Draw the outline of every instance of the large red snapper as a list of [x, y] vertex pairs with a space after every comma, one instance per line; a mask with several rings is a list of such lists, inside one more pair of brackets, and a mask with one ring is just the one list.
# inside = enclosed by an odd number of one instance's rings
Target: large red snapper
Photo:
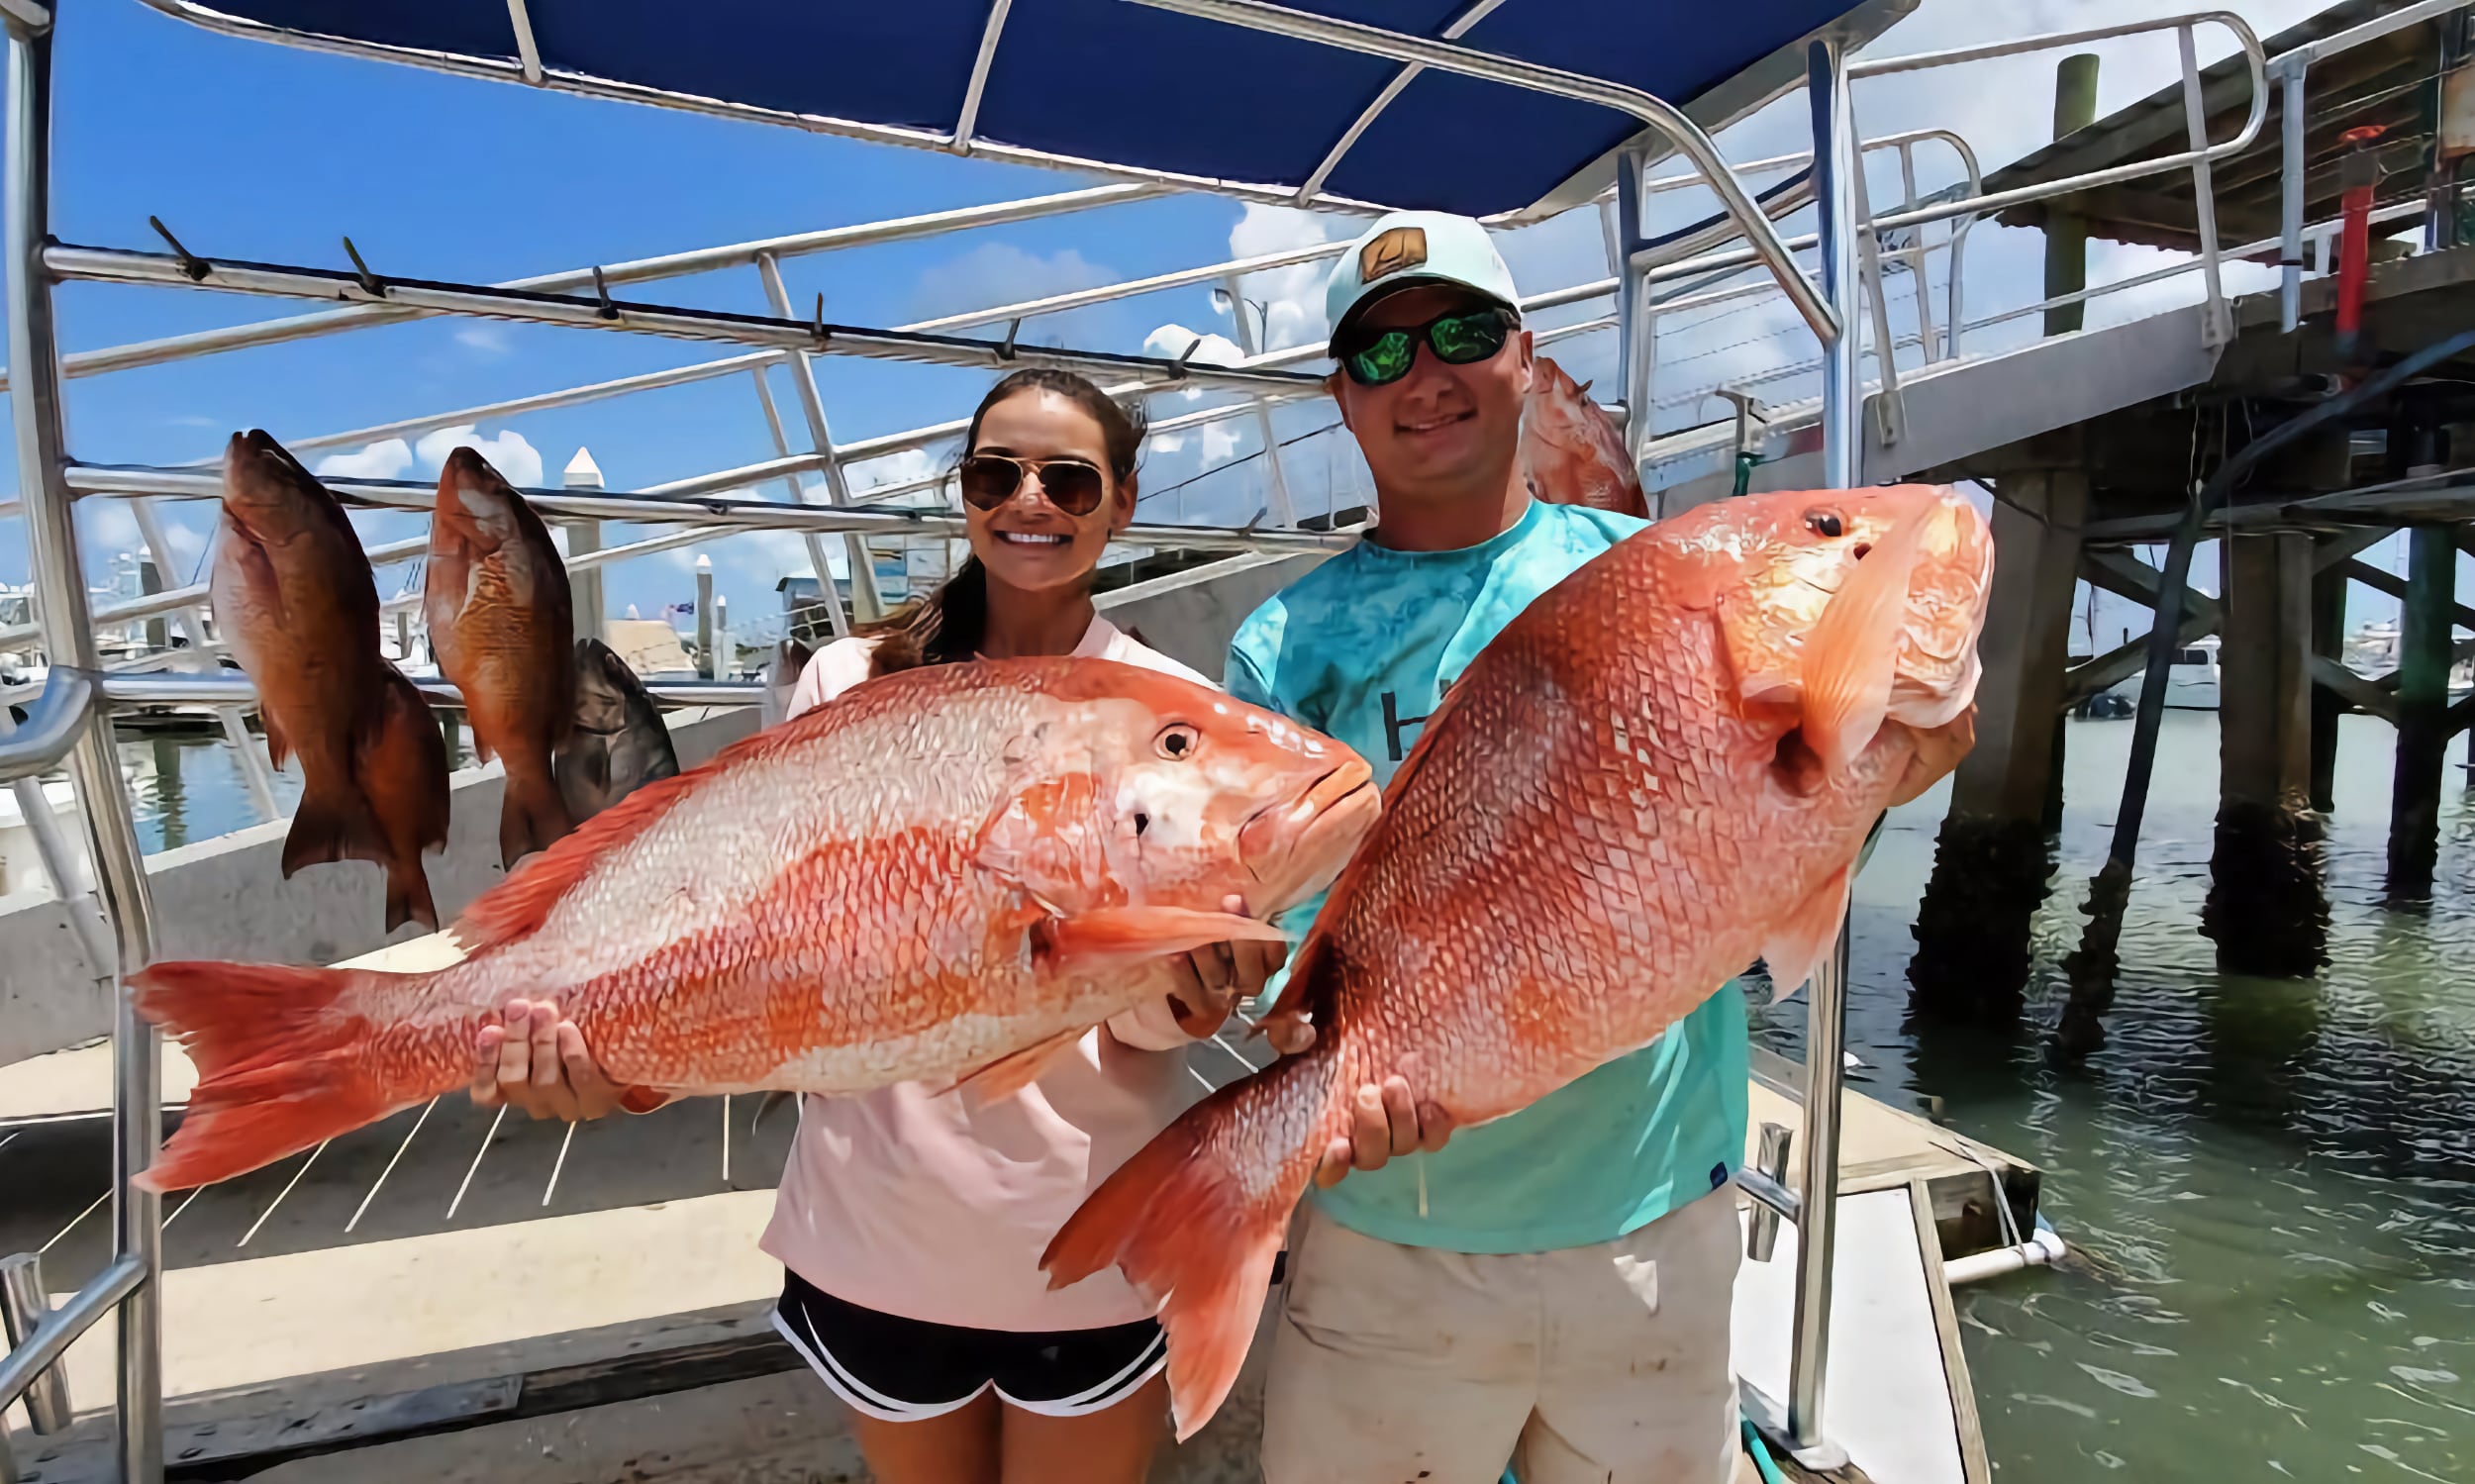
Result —
[[1963, 752], [1993, 549], [1983, 518], [1950, 490], [1911, 488], [1762, 495], [1711, 504], [1627, 539], [1533, 603], [1456, 679], [1393, 780], [1381, 822], [1333, 891], [1300, 952], [1279, 1010], [1305, 1010], [1318, 1032], [1311, 1049], [1222, 1090], [1181, 1117], [1090, 1196], [1052, 1242], [1042, 1264], [1060, 1285], [1114, 1264], [1164, 1308], [1172, 1397], [1181, 1437], [1211, 1417], [1242, 1361], [1287, 1219], [1330, 1141], [1345, 1132], [1353, 1090], [1396, 1074], [1465, 1127], [1511, 1114], [1661, 1034], [1760, 954], [1784, 988], [1799, 985], [1839, 932], [1852, 860], [1882, 810], [1924, 789]]
[[1553, 360], [1542, 355], [1534, 359], [1532, 388], [1526, 400], [1520, 454], [1527, 479], [1535, 497], [1553, 503], [1578, 505], [1645, 518], [1650, 514], [1636, 468], [1626, 449], [1624, 436], [1610, 415], [1587, 395], [1588, 383], [1579, 384]]
[[181, 1035], [201, 1075], [183, 1122], [144, 1183], [165, 1190], [232, 1177], [466, 1083], [477, 1034], [511, 998], [555, 999], [614, 1080], [672, 1095], [778, 1089], [835, 1096], [911, 1080], [969, 1081], [982, 1096], [1018, 1088], [1091, 1027], [1172, 987], [1166, 955], [1229, 939], [1278, 940], [1264, 919], [1328, 886], [1374, 820], [1379, 802], [1366, 762], [1343, 745], [1190, 681], [1102, 659], [1028, 659], [920, 668], [864, 683], [838, 701], [736, 744], [702, 767], [642, 786], [476, 902], [456, 927], [470, 956], [432, 974], [191, 961], [156, 964], [132, 979], [140, 1013]]

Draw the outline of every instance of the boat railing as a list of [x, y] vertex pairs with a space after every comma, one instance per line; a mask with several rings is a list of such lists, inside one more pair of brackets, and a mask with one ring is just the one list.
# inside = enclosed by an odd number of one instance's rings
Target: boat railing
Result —
[[[61, 379], [440, 315], [468, 315], [708, 341], [739, 348], [718, 360], [302, 441], [324, 446], [744, 373], [756, 376], [776, 457], [631, 492], [528, 490], [544, 515], [589, 534], [600, 521], [674, 523], [685, 532], [569, 555], [577, 570], [737, 530], [800, 531], [822, 580], [827, 535], [849, 542], [854, 605], [877, 605], [867, 536], [950, 539], [961, 526], [950, 510], [893, 502], [937, 490], [933, 479], [857, 492], [851, 466], [958, 438], [959, 421], [844, 444], [834, 440], [810, 362], [818, 354], [851, 354], [983, 368], [1056, 364], [1096, 375], [1121, 392], [1201, 389], [1233, 398], [1154, 426], [1192, 426], [1321, 394], [1318, 346], [1252, 350], [1237, 361], [1116, 354], [1022, 344], [1022, 320], [1121, 297], [1314, 260], [1339, 247], [1322, 245], [885, 330], [830, 324], [790, 303], [779, 269], [783, 258], [1206, 189], [1270, 200], [1261, 189], [1132, 170], [973, 140], [968, 109], [949, 135], [819, 121], [560, 74], [559, 89], [1139, 178], [1078, 191], [483, 285], [401, 277], [358, 261], [347, 271], [200, 256], [165, 232], [168, 253], [62, 245], [50, 239], [50, 11], [34, 0], [0, 0], [8, 37], [4, 173], [7, 361], [21, 496], [0, 509], [26, 518], [38, 632], [0, 632], [0, 643], [41, 639], [52, 667], [24, 727], [0, 741], [0, 783], [28, 779], [65, 760], [80, 800], [120, 979], [150, 961], [156, 933], [130, 806], [112, 751], [111, 713], [123, 705], [246, 703], [246, 678], [103, 664], [95, 624], [198, 611], [205, 594], [184, 588], [95, 610], [85, 589], [70, 507], [85, 495], [202, 499], [218, 494], [211, 470], [98, 465], [69, 458], [60, 428]], [[1835, 32], [1810, 41], [1807, 82], [1816, 144], [1805, 180], [1756, 200], [1701, 128], [1666, 102], [1627, 87], [1474, 49], [1244, 0], [1133, 0], [1138, 3], [1602, 105], [1638, 120], [1684, 154], [1695, 174], [1650, 180], [1638, 149], [1619, 167], [1609, 230], [1611, 278], [1534, 297], [1539, 310], [1613, 296], [1615, 314], [1551, 332], [1618, 331], [1621, 401], [1636, 442], [1648, 426], [1652, 320], [1750, 266], [1763, 269], [1821, 343], [1825, 484], [1857, 482], [1864, 387], [1858, 376], [1868, 296], [1883, 390], [1896, 392], [1895, 351], [1880, 294], [1882, 234], [1917, 232], [1892, 251], [1916, 270], [1930, 222], [1953, 223], [1942, 243], [1957, 259], [1968, 223], [1990, 211], [2107, 183], [2187, 170], [2197, 195], [2211, 337], [2228, 336], [2208, 169], [2251, 142], [2264, 121], [2270, 60], [2241, 17], [2217, 10], [1906, 57], [1851, 61]], [[2191, 140], [2179, 154], [1989, 195], [1964, 141], [1941, 130], [1859, 143], [1850, 89], [1854, 80], [2160, 31], [2177, 35]], [[80, 1334], [109, 1314], [118, 1320], [116, 1453], [124, 1479], [161, 1478], [160, 1201], [132, 1182], [153, 1159], [161, 1118], [156, 1036], [122, 995], [114, 1013], [113, 1258], [58, 1309], [19, 1314], [0, 1373], [0, 1408], [30, 1394]], [[1810, 1458], [1828, 1458], [1821, 1407], [1828, 1351], [1846, 941], [1811, 982], [1801, 1176], [1788, 1188], [1785, 1138], [1765, 1138], [1765, 1158], [1738, 1181], [1762, 1207], [1800, 1227], [1790, 1392], [1775, 1430]], [[192, 286], [341, 304], [314, 314], [60, 356], [50, 290], [69, 280]], [[1233, 552], [1230, 567], [1347, 545], [1355, 532], [1299, 530], [1284, 510], [1266, 527], [1144, 526], [1127, 534], [1136, 544]], [[278, 32], [177, 0], [148, 3], [206, 28], [448, 71], [544, 82], [538, 59], [512, 66]], [[2245, 123], [2228, 141], [2207, 139], [2193, 33], [2208, 24], [2234, 35], [2253, 88]], [[772, 313], [737, 314], [620, 299], [613, 288], [713, 269], [753, 266]], [[1641, 204], [1673, 180], [1712, 190], [1725, 218], [1712, 232], [1646, 242]], [[2454, 5], [2419, 4], [2278, 59], [2280, 83], [2299, 91], [2311, 61]], [[1864, 148], [1898, 149], [1907, 189], [1897, 210], [1868, 212], [1859, 161]], [[1960, 151], [1967, 188], [1918, 196], [1912, 149], [1935, 139]], [[335, 479], [339, 495], [396, 509], [426, 509], [432, 490], [389, 480]], [[684, 705], [754, 700], [760, 688], [742, 681], [655, 682], [655, 695]], [[1919, 272], [1920, 341], [1956, 356], [1964, 322], [1956, 282], [1937, 333]], [[763, 375], [789, 365], [808, 445], [797, 449]], [[1820, 231], [1785, 239], [1773, 217], [1805, 199], [1819, 207]], [[2300, 135], [2287, 148], [2289, 245], [2298, 237]], [[1280, 203], [1366, 210], [1309, 186]], [[415, 543], [372, 547], [374, 561], [418, 555]], [[783, 483], [790, 502], [743, 497], [766, 483]], [[1003, 339], [968, 339], [954, 332], [1001, 323]], [[1210, 581], [1212, 563], [1161, 580]], [[157, 563], [168, 570], [159, 531], [145, 532]], [[1696, 285], [1659, 307], [1653, 288]], [[806, 475], [822, 475], [828, 500], [814, 500]]]

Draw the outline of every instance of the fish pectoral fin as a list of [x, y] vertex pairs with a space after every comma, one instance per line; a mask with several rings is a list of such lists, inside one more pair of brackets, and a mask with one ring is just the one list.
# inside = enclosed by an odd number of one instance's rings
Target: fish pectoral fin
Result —
[[263, 738], [271, 766], [278, 769], [285, 767], [292, 750], [290, 742], [274, 716], [261, 705], [259, 712]]
[[1909, 584], [1919, 558], [1924, 521], [1922, 517], [1909, 519], [1856, 563], [1810, 633], [1802, 685], [1804, 739], [1830, 773], [1838, 773], [1873, 742], [1888, 712], [1910, 601]]
[[1079, 1042], [1086, 1031], [1080, 1029], [1063, 1032], [991, 1062], [963, 1076], [941, 1092], [958, 1092], [974, 1110], [1002, 1100], [1027, 1088]]
[[1772, 979], [1774, 1003], [1802, 988], [1824, 956], [1834, 948], [1849, 899], [1849, 869], [1843, 866], [1824, 881], [1805, 901], [1770, 931], [1761, 952]]
[[1238, 915], [1168, 907], [1151, 906], [1096, 909], [1073, 915], [1047, 918], [1031, 928], [1036, 961], [1052, 971], [1096, 972], [1140, 962], [1219, 942], [1239, 940], [1284, 941], [1286, 936], [1271, 925]]

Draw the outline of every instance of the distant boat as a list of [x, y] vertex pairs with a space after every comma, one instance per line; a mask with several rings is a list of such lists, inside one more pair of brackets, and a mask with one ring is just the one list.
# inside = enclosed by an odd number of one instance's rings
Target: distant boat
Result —
[[[2206, 635], [2178, 650], [2169, 672], [2165, 701], [2168, 709], [2216, 712], [2220, 704], [2219, 638]], [[2135, 707], [2143, 684], [2144, 671], [2134, 673], [2106, 692]]]

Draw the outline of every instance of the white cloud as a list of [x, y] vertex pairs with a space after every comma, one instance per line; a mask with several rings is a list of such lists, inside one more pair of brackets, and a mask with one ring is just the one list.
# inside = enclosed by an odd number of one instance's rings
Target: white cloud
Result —
[[[1238, 282], [1244, 298], [1264, 304], [1265, 349], [1278, 349], [1319, 342], [1329, 333], [1323, 311], [1325, 285], [1330, 273], [1329, 258], [1243, 275]], [[1346, 227], [1315, 213], [1260, 203], [1248, 203], [1230, 235], [1230, 254], [1237, 259], [1320, 245], [1336, 236], [1354, 235]], [[1244, 313], [1256, 313], [1250, 305]]]
[[539, 487], [543, 483], [544, 465], [543, 454], [518, 433], [508, 429], [491, 438], [476, 437], [476, 425], [461, 425], [433, 431], [420, 439], [414, 450], [425, 469], [438, 470], [454, 447], [471, 447], [511, 483], [521, 488]]
[[371, 444], [357, 452], [333, 453], [320, 458], [313, 471], [320, 476], [353, 479], [392, 479], [400, 477], [412, 467], [415, 453], [403, 439], [395, 438]]
[[1203, 463], [1208, 466], [1227, 460], [1235, 454], [1238, 442], [1238, 434], [1231, 421], [1224, 421], [1201, 426]]
[[[1202, 333], [1173, 322], [1156, 328], [1145, 338], [1142, 354], [1172, 359], [1187, 355], [1190, 346], [1194, 348], [1190, 359], [1193, 363], [1236, 365], [1245, 358], [1243, 350], [1232, 340], [1216, 333]], [[1172, 451], [1183, 444], [1177, 435], [1171, 434], [1154, 441], [1154, 445], [1164, 451]], [[1201, 387], [1189, 386], [1176, 394], [1188, 403], [1199, 401], [1205, 394]]]
[[466, 326], [455, 331], [453, 337], [456, 343], [472, 350], [482, 359], [498, 359], [513, 353], [513, 347], [506, 327], [495, 323], [484, 322]]
[[1144, 339], [1143, 354], [1174, 359], [1187, 353], [1189, 346], [1195, 346], [1189, 360], [1195, 363], [1229, 365], [1238, 364], [1245, 358], [1243, 351], [1233, 340], [1216, 333], [1197, 332], [1181, 324], [1169, 323], [1155, 329]]
[[125, 500], [110, 499], [90, 502], [95, 510], [88, 538], [91, 554], [107, 554], [137, 547], [140, 541], [140, 532]]
[[[1046, 257], [1004, 242], [990, 242], [921, 272], [912, 296], [920, 318], [926, 320], [1011, 304], [1115, 282], [1124, 276], [1114, 269], [1091, 262], [1071, 247]], [[1023, 333], [1025, 344], [1051, 344], [1071, 330], [1072, 312], [1040, 320], [1038, 335], [1028, 325]]]
[[941, 463], [926, 449], [909, 449], [849, 467], [846, 471], [850, 488], [855, 496], [863, 496], [869, 492], [934, 476], [941, 471]]

